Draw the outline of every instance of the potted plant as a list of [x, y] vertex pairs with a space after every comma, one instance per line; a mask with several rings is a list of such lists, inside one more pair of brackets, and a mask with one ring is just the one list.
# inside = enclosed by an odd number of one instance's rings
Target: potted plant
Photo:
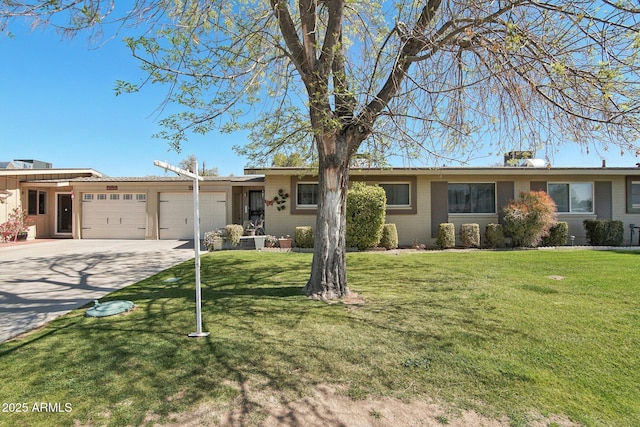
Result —
[[8, 220], [0, 225], [0, 236], [3, 241], [11, 241], [26, 240], [28, 233], [28, 227], [33, 224], [26, 212], [18, 207], [16, 207], [8, 216]]
[[292, 238], [288, 235], [281, 237], [278, 239], [279, 245], [281, 249], [287, 249], [292, 247]]
[[204, 238], [204, 244], [208, 251], [222, 250], [223, 246], [224, 238], [224, 233], [221, 229], [205, 233]]
[[265, 247], [270, 248], [274, 248], [276, 247], [278, 243], [278, 239], [275, 236], [271, 235], [266, 235], [265, 238]]

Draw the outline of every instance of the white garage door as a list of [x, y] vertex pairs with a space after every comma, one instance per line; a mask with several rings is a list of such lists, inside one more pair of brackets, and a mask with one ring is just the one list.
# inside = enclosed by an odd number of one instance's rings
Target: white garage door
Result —
[[84, 193], [82, 200], [82, 238], [91, 239], [144, 239], [146, 230], [146, 194], [140, 193]]
[[[160, 217], [159, 222], [161, 239], [194, 239], [193, 193], [160, 193]], [[226, 193], [222, 192], [204, 192], [199, 194], [200, 235], [202, 239], [205, 232], [214, 230], [219, 228], [223, 228], [226, 224]]]

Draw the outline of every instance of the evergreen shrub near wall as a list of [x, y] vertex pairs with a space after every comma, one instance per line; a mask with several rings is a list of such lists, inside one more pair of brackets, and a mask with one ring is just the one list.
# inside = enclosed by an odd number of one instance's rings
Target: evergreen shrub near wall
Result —
[[445, 249], [455, 247], [455, 225], [452, 223], [443, 223], [439, 224], [436, 241], [437, 246], [441, 249]]
[[568, 222], [558, 222], [550, 228], [548, 235], [543, 236], [541, 244], [543, 246], [561, 246], [566, 245], [568, 236]]
[[346, 208], [346, 247], [362, 249], [375, 248], [380, 241], [386, 214], [386, 194], [383, 188], [378, 186], [368, 186], [364, 183], [360, 182], [354, 182], [347, 195]]
[[593, 246], [619, 246], [623, 244], [624, 227], [622, 221], [614, 220], [585, 220], [583, 224], [585, 228], [587, 236], [587, 242]]
[[243, 235], [244, 229], [242, 225], [235, 224], [231, 224], [225, 226], [224, 236], [225, 242], [230, 244], [235, 247], [239, 245], [241, 236]]
[[395, 224], [385, 224], [383, 228], [382, 235], [380, 241], [379, 246], [388, 249], [386, 250], [394, 249], [398, 248], [398, 237], [397, 228]]
[[479, 247], [480, 245], [480, 233], [478, 224], [462, 224], [460, 228], [460, 235], [462, 244], [464, 248]]
[[485, 243], [487, 247], [494, 248], [500, 248], [505, 246], [505, 239], [504, 232], [503, 228], [501, 224], [489, 223], [491, 224], [487, 224], [485, 232]]
[[300, 248], [314, 248], [314, 237], [312, 229], [310, 226], [299, 226], [295, 228], [295, 247]]

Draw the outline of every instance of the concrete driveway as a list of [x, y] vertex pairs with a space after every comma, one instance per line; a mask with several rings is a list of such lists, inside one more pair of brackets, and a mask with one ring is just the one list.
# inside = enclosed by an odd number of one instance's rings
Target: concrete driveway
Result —
[[193, 243], [181, 241], [85, 240], [56, 240], [19, 245], [0, 244], [0, 342], [42, 325], [74, 309], [159, 272], [176, 264], [194, 258]]

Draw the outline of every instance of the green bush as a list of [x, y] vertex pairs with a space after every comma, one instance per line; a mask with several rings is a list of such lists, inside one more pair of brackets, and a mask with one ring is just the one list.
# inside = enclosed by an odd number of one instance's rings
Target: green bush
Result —
[[622, 221], [606, 220], [585, 220], [583, 223], [586, 231], [588, 243], [593, 246], [619, 246], [623, 244], [624, 227]]
[[505, 239], [503, 227], [501, 224], [489, 223], [491, 224], [487, 224], [485, 232], [485, 242], [488, 247], [493, 248], [499, 248], [504, 247], [505, 243]]
[[505, 214], [504, 219], [504, 230], [506, 235], [511, 237], [513, 246], [532, 247], [536, 247], [541, 241], [543, 236], [547, 235], [550, 229], [556, 222], [557, 213], [555, 203], [551, 197], [544, 191], [533, 191], [529, 192], [521, 192], [519, 200], [511, 201], [503, 210]]
[[294, 238], [295, 246], [299, 248], [314, 248], [314, 237], [312, 229], [310, 226], [299, 226], [295, 228], [295, 234]]
[[379, 246], [388, 249], [394, 249], [398, 248], [398, 237], [397, 228], [395, 224], [385, 224], [383, 227], [382, 236], [380, 240]]
[[566, 245], [567, 240], [568, 236], [568, 222], [558, 222], [550, 228], [548, 235], [542, 237], [542, 246], [561, 246]]
[[460, 228], [460, 236], [463, 247], [467, 248], [476, 247], [480, 247], [480, 236], [479, 225], [474, 223], [475, 224], [462, 224]]
[[204, 244], [208, 251], [213, 251], [220, 246], [221, 246], [224, 240], [224, 232], [221, 230], [216, 230], [214, 231], [209, 231], [204, 234]]
[[452, 223], [443, 223], [439, 224], [436, 241], [437, 246], [441, 249], [443, 249], [455, 247], [455, 225]]
[[226, 243], [230, 243], [234, 247], [239, 245], [240, 241], [240, 237], [243, 235], [244, 229], [242, 225], [235, 224], [225, 225], [224, 235], [224, 239]]
[[353, 248], [364, 249], [376, 247], [380, 241], [384, 224], [386, 212], [386, 194], [383, 188], [378, 186], [368, 186], [364, 183], [358, 182], [354, 182], [351, 189], [349, 189], [347, 197], [346, 216], [346, 245]]

